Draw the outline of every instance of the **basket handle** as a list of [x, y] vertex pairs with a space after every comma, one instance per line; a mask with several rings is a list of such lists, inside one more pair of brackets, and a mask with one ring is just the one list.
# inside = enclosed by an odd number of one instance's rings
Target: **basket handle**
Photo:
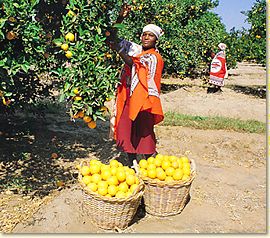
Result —
[[83, 167], [81, 166], [87, 165], [87, 161], [86, 160], [82, 160], [84, 161], [81, 161], [79, 165], [81, 169]]
[[139, 166], [136, 160], [134, 158], [133, 162], [133, 166], [130, 168], [134, 168], [137, 174], [139, 174]]
[[190, 159], [190, 160], [192, 164], [192, 169], [195, 173], [196, 169], [196, 165], [194, 160], [192, 159]]

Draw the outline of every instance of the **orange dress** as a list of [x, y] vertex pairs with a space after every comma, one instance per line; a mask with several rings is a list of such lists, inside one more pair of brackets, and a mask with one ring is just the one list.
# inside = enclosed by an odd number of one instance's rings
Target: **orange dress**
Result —
[[125, 64], [121, 77], [120, 84], [117, 89], [116, 106], [116, 114], [114, 128], [114, 137], [119, 148], [128, 153], [147, 154], [155, 153], [156, 140], [153, 128], [157, 124], [163, 120], [164, 116], [161, 104], [160, 97], [161, 79], [164, 63], [160, 54], [154, 49], [149, 49], [133, 57], [133, 65], [132, 70]]

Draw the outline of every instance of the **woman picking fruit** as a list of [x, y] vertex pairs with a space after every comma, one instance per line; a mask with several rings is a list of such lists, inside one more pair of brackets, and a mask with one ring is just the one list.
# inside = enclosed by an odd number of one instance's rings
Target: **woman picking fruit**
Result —
[[[149, 24], [143, 28], [141, 39], [142, 45], [138, 45], [132, 42], [118, 39], [116, 29], [107, 33], [107, 40], [110, 47], [118, 53], [125, 63], [121, 73], [120, 82], [117, 88], [117, 92], [114, 117], [112, 117], [114, 136], [118, 148], [127, 153], [130, 166], [133, 160], [137, 158], [136, 154], [142, 154], [147, 158], [156, 153], [156, 139], [153, 127], [164, 119], [160, 98], [161, 78], [164, 65], [163, 60], [156, 47], [157, 41], [163, 33], [161, 28], [153, 24]], [[130, 6], [124, 5], [116, 22], [119, 23], [130, 13]]]

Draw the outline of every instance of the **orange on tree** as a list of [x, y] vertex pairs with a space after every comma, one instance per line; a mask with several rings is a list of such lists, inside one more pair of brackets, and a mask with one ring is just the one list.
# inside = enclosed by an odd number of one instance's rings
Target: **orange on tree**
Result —
[[65, 37], [66, 40], [72, 42], [76, 39], [75, 38], [74, 34], [69, 32], [69, 33], [66, 34]]
[[61, 45], [61, 49], [65, 51], [67, 51], [69, 47], [67, 43], [66, 45], [65, 43]]
[[66, 51], [65, 57], [66, 56], [69, 60], [71, 58], [73, 54], [72, 53], [71, 51]]
[[75, 96], [74, 99], [75, 101], [79, 101], [83, 99], [82, 98], [81, 96]]
[[88, 127], [92, 129], [96, 128], [96, 122], [92, 120], [92, 122], [91, 120], [88, 124], [87, 122]]
[[77, 88], [76, 88], [72, 91], [76, 94], [80, 93], [79, 92], [79, 89]]
[[58, 158], [58, 154], [56, 153], [52, 153], [51, 156], [52, 159], [57, 159]]
[[85, 123], [90, 123], [88, 122], [92, 121], [92, 118], [88, 116], [84, 116], [83, 119]]
[[78, 118], [83, 118], [84, 116], [84, 112], [82, 111], [80, 111], [74, 115], [73, 118], [77, 119]]
[[67, 15], [71, 17], [77, 15], [71, 10], [69, 10], [67, 14]]

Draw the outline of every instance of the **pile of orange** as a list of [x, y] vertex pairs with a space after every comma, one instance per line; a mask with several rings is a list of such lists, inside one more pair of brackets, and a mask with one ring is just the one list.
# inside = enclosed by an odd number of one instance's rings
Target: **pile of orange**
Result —
[[171, 181], [186, 181], [190, 179], [191, 171], [191, 165], [190, 161], [187, 156], [181, 156], [181, 157], [158, 154], [154, 157], [149, 157], [147, 160], [145, 159], [140, 160], [139, 165], [140, 177], [141, 175], [142, 179], [146, 178], [155, 179], [162, 181], [170, 182]]
[[109, 162], [109, 164], [105, 164], [97, 160], [93, 159], [94, 160], [90, 160], [89, 164], [81, 166], [82, 167], [78, 166], [79, 172], [81, 175], [81, 182], [89, 189], [93, 192], [100, 194], [99, 195], [108, 197], [125, 198], [131, 196], [138, 186], [139, 184], [139, 179], [136, 174], [135, 171], [127, 166], [123, 166], [123, 164], [114, 159]]

